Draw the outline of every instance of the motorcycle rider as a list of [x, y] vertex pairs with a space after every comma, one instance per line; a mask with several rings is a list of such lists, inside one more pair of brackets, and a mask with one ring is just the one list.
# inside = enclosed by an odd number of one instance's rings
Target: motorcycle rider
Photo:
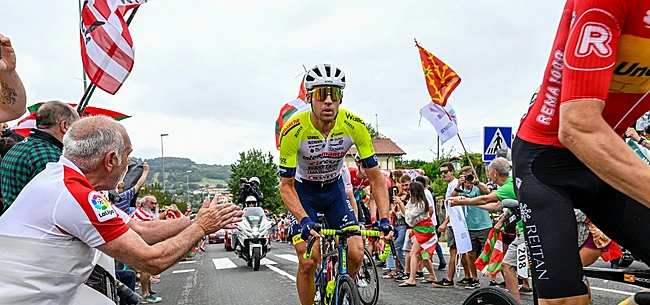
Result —
[[260, 182], [260, 178], [253, 176], [248, 181], [245, 177], [240, 179], [241, 185], [241, 191], [237, 203], [243, 205], [247, 200], [248, 196], [254, 196], [257, 202], [262, 202], [263, 198], [263, 193], [259, 190]]
[[257, 207], [257, 199], [253, 196], [248, 196], [245, 201], [246, 205], [246, 207]]

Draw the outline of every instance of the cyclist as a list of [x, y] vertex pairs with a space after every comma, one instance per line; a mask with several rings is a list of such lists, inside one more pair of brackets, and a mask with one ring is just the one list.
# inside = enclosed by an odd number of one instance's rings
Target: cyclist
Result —
[[[347, 202], [344, 193], [344, 187], [340, 174], [345, 155], [351, 146], [355, 144], [373, 189], [378, 190], [375, 195], [381, 217], [379, 226], [387, 233], [392, 230], [388, 218], [388, 195], [383, 176], [379, 168], [370, 135], [362, 119], [348, 111], [339, 108], [346, 83], [344, 72], [332, 64], [317, 64], [306, 73], [304, 84], [307, 92], [306, 99], [311, 105], [311, 111], [299, 113], [283, 126], [280, 136], [280, 190], [283, 201], [292, 215], [292, 225], [293, 243], [299, 259], [299, 264], [296, 281], [301, 304], [312, 304], [316, 291], [314, 275], [320, 256], [317, 252], [309, 259], [304, 259], [303, 255], [306, 251], [306, 240], [311, 236], [317, 238], [321, 236], [314, 229], [317, 212], [322, 211], [330, 227], [336, 229], [359, 229], [352, 207]], [[355, 278], [364, 257], [362, 238], [357, 236], [348, 239], [349, 253], [348, 262], [350, 275]]]
[[650, 230], [646, 227], [650, 220], [650, 196], [646, 184], [650, 179], [650, 168], [620, 139], [627, 127], [631, 125], [650, 108], [650, 99], [646, 98], [650, 88], [648, 45], [650, 41], [649, 21], [650, 2], [635, 0], [567, 0], [539, 93], [523, 119], [513, 146], [515, 185], [521, 208], [525, 236], [530, 250], [533, 281], [541, 304], [585, 304], [589, 303], [587, 286], [576, 244], [577, 236], [574, 208], [582, 210], [596, 226], [607, 235], [638, 255], [645, 261], [650, 261]]

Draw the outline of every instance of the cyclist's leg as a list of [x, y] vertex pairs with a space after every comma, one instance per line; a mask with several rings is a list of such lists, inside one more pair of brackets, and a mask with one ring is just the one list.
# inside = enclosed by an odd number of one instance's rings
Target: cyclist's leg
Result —
[[[309, 259], [302, 258], [306, 251], [306, 244], [301, 237], [301, 227], [298, 220], [291, 214], [291, 237], [299, 262], [296, 278], [296, 284], [301, 305], [313, 304], [316, 291], [314, 276], [317, 266], [321, 258], [319, 250], [319, 245], [318, 240], [314, 245], [313, 256]], [[315, 209], [310, 203], [318, 194], [309, 187], [296, 183], [296, 190], [302, 204], [303, 208], [307, 214], [313, 221], [317, 220], [317, 214]]]
[[596, 191], [589, 192], [585, 187], [594, 187], [594, 181], [584, 177], [587, 170], [585, 166], [566, 149], [532, 144], [517, 138], [513, 146], [515, 181], [515, 187], [522, 210], [522, 219], [524, 223], [524, 232], [530, 255], [534, 290], [537, 290], [540, 304], [577, 304], [584, 305], [588, 303], [587, 290], [576, 243], [577, 239], [576, 222], [573, 210], [573, 198], [592, 196]]
[[[333, 229], [355, 229], [359, 230], [360, 228], [352, 207], [347, 200], [344, 189], [344, 185], [341, 179], [336, 185], [330, 187], [324, 202], [327, 206], [320, 206], [324, 213], [328, 225]], [[364, 246], [361, 236], [353, 236], [347, 239], [348, 249], [348, 271], [351, 277], [355, 278], [363, 261], [364, 253]]]

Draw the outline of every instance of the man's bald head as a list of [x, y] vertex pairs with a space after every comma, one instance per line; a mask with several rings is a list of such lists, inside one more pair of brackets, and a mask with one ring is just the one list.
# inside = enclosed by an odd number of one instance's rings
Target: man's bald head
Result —
[[491, 170], [492, 169], [496, 170], [500, 177], [501, 176], [506, 176], [506, 177], [510, 175], [510, 165], [507, 159], [502, 157], [497, 157], [491, 161], [489, 166]]
[[113, 151], [118, 156], [117, 166], [121, 165], [122, 159], [121, 157], [127, 147], [130, 149], [131, 144], [127, 133], [123, 126], [109, 117], [103, 116], [94, 116], [81, 119], [72, 125], [63, 138], [63, 156], [71, 160], [83, 171], [90, 171], [96, 169], [103, 161], [107, 154]]

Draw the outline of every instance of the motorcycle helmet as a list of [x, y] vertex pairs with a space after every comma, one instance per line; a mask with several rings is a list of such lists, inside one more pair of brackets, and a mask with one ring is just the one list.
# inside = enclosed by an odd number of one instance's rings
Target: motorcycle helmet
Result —
[[246, 200], [245, 198], [246, 206], [249, 207], [256, 207], [257, 205], [257, 201], [255, 197], [253, 196], [247, 196]]
[[317, 86], [331, 86], [338, 87], [344, 89], [346, 85], [345, 77], [345, 73], [333, 64], [317, 64], [309, 70], [306, 74], [304, 82], [305, 88], [308, 92], [312, 90]]

